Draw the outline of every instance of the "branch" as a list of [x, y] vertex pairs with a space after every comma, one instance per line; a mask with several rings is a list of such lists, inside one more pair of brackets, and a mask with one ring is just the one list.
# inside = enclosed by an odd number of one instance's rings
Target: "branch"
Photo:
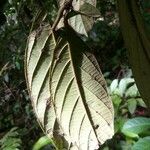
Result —
[[58, 11], [58, 14], [53, 24], [52, 29], [52, 30], [56, 30], [55, 29], [58, 24], [60, 20], [63, 16], [64, 10], [69, 10], [72, 6], [72, 4], [73, 0], [66, 0], [63, 5], [62, 5]]

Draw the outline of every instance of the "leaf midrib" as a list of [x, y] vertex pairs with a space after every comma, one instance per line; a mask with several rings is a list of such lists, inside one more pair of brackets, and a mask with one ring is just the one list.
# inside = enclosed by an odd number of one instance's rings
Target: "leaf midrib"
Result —
[[72, 56], [70, 44], [68, 42], [68, 49], [70, 57], [70, 60], [72, 61], [70, 61], [72, 65], [71, 66], [74, 76], [74, 77], [76, 84], [77, 87], [79, 89], [77, 90], [79, 95], [80, 96], [82, 101], [83, 107], [85, 109], [86, 115], [87, 116], [90, 123], [92, 129], [95, 135], [96, 139], [98, 139], [96, 132], [94, 131], [92, 122], [89, 118], [90, 114], [88, 113], [86, 108], [85, 107], [86, 104], [85, 103], [83, 100], [83, 98], [81, 94], [81, 89], [79, 88], [81, 88], [79, 84], [76, 75], [77, 77], [76, 73], [73, 61], [73, 57]]

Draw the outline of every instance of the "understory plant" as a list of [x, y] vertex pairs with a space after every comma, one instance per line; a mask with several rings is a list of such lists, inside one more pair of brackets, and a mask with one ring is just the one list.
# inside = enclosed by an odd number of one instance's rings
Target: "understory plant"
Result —
[[[43, 131], [53, 142], [57, 150], [58, 149], [88, 149], [92, 150], [97, 149], [109, 139], [113, 137], [114, 133], [114, 111], [112, 101], [107, 89], [106, 82], [101, 71], [98, 63], [85, 41], [89, 30], [91, 30], [95, 19], [100, 17], [100, 13], [96, 6], [96, 0], [92, 1], [75, 1], [71, 0], [61, 1], [58, 1], [58, 12], [55, 20], [51, 25], [48, 21], [46, 14], [39, 14], [40, 18], [38, 21], [40, 27], [36, 28], [33, 24], [28, 38], [25, 59], [25, 72], [28, 90], [37, 119]], [[125, 78], [120, 81], [118, 86], [116, 79], [111, 85], [110, 90], [116, 94], [128, 99], [126, 103], [129, 112], [133, 114], [137, 107], [137, 106], [142, 100], [137, 98], [139, 95], [137, 87], [148, 108], [150, 105], [150, 93], [149, 95], [150, 88], [149, 84], [150, 68], [149, 37], [146, 30], [140, 9], [136, 0], [130, 1], [125, 0], [121, 1], [117, 0], [118, 8], [123, 36], [126, 46], [129, 52], [129, 58], [135, 79], [136, 85], [132, 79]], [[116, 100], [117, 106], [121, 101]], [[123, 105], [123, 109], [126, 114], [126, 110]], [[123, 130], [123, 132], [126, 125], [125, 123]], [[117, 118], [117, 110], [115, 114]]]

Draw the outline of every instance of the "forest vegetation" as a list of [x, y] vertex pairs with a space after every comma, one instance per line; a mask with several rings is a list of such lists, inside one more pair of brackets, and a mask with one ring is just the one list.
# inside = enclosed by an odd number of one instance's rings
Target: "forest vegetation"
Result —
[[[88, 149], [92, 150], [96, 149], [105, 150], [150, 150], [150, 44], [150, 0], [144, 0], [69, 0], [0, 0], [0, 150], [36, 150], [71, 149], [75, 148], [81, 150]], [[80, 129], [80, 134], [73, 129]]]

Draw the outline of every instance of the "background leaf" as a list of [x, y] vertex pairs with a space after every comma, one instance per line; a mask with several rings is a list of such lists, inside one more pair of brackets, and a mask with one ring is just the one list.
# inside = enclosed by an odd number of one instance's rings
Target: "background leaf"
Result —
[[21, 149], [22, 142], [20, 138], [20, 133], [19, 135], [18, 128], [16, 127], [14, 127], [4, 135], [0, 140], [0, 149], [3, 150], [17, 150]]
[[132, 150], [149, 150], [150, 146], [150, 136], [142, 138], [141, 138], [133, 145]]
[[[32, 150], [41, 150], [43, 147], [48, 145], [52, 147], [54, 144], [52, 140], [51, 140], [46, 136], [44, 136], [38, 139], [38, 140], [34, 145]], [[51, 148], [51, 150], [55, 149], [53, 148]]]
[[137, 134], [137, 135], [149, 130], [150, 128], [150, 118], [140, 117], [135, 117], [137, 118], [130, 119], [125, 123], [122, 129], [122, 131], [125, 135], [130, 136], [129, 134], [131, 133], [132, 134]]
[[69, 20], [69, 23], [72, 27], [74, 30], [83, 35], [88, 36], [87, 32], [91, 30], [92, 27], [94, 22], [92, 17], [88, 17], [83, 15], [77, 15], [73, 17], [72, 16]]
[[131, 99], [128, 99], [127, 103], [129, 112], [132, 114], [135, 112], [137, 105], [137, 100], [133, 98], [129, 98]]
[[115, 90], [116, 90], [118, 86], [118, 81], [119, 83], [118, 79], [114, 79], [111, 84], [110, 86], [110, 90], [112, 94]]
[[[79, 11], [79, 10], [82, 4], [83, 5], [84, 3], [88, 3], [94, 6], [96, 6], [97, 0], [73, 0], [73, 4], [72, 2], [74, 10]], [[61, 6], [62, 6], [66, 0], [57, 0], [57, 1], [60, 7]]]
[[136, 84], [134, 84], [126, 90], [125, 96], [128, 97], [135, 97], [139, 95], [139, 94]]
[[[94, 21], [93, 17], [98, 15], [98, 11], [95, 7], [96, 7], [96, 0], [77, 0], [79, 1], [73, 0], [72, 7], [73, 5], [73, 10], [75, 10], [77, 12], [87, 13], [88, 12], [84, 9], [84, 5], [88, 5], [89, 8], [89, 5], [91, 10], [91, 6], [92, 7], [96, 9], [92, 9], [94, 10], [92, 11], [94, 16], [88, 17], [84, 15], [79, 14], [74, 16], [69, 19], [69, 23], [75, 31], [83, 35], [88, 36], [87, 32], [91, 30], [94, 23]], [[61, 19], [58, 25], [58, 28], [60, 28], [64, 26], [63, 23], [63, 19]], [[58, 0], [59, 6], [60, 6], [64, 4], [65, 0], [60, 0], [59, 2]]]
[[89, 3], [86, 3], [86, 2], [82, 5], [81, 6], [78, 12], [79, 12], [85, 15], [85, 16], [96, 17], [100, 17], [100, 11], [95, 7]]
[[147, 107], [144, 102], [141, 98], [138, 98], [137, 100], [137, 104], [142, 107], [147, 108]]
[[[71, 26], [72, 26], [74, 30], [81, 34], [88, 36], [87, 34], [89, 30], [91, 30], [92, 27], [94, 23], [94, 21], [92, 17], [88, 17], [83, 15], [77, 15], [69, 19], [69, 22]], [[96, 7], [96, 0], [80, 0], [76, 1], [73, 1], [73, 7], [76, 11], [80, 11], [81, 8], [81, 11], [85, 3], [88, 4], [93, 5], [91, 6]]]

